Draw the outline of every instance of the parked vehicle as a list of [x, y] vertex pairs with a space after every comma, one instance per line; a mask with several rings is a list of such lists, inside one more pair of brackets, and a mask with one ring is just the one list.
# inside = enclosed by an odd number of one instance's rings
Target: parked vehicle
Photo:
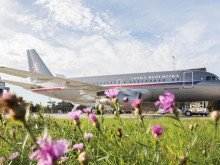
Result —
[[192, 102], [188, 105], [190, 106], [185, 106], [185, 110], [184, 108], [183, 113], [184, 114], [187, 116], [196, 115], [200, 115], [207, 116], [209, 114], [209, 110], [207, 108], [206, 102], [202, 101], [200, 102]]

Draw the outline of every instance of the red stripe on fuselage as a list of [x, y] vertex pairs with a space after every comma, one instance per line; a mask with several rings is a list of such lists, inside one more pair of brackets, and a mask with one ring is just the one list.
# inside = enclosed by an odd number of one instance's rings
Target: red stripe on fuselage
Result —
[[146, 84], [132, 85], [118, 85], [106, 86], [110, 88], [119, 87], [137, 87], [150, 86], [161, 86], [174, 85], [182, 85], [182, 83], [178, 83], [180, 84]]

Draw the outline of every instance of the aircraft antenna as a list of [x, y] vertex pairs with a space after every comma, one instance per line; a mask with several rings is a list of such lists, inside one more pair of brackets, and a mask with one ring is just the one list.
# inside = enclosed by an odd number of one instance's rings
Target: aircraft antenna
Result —
[[175, 72], [175, 58], [176, 57], [172, 56], [173, 62], [173, 69]]

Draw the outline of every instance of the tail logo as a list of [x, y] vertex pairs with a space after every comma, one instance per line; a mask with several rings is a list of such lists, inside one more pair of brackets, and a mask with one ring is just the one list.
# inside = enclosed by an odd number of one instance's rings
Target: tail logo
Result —
[[33, 67], [32, 68], [34, 73], [38, 73], [39, 72], [40, 64], [38, 61], [36, 61], [33, 63]]

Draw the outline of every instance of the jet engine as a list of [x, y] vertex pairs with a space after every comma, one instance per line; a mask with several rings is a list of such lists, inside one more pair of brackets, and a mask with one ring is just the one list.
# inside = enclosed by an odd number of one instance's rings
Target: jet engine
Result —
[[[141, 89], [143, 90], [132, 90], [120, 91], [117, 96], [117, 97], [119, 101], [120, 107], [124, 109], [125, 108], [131, 108], [130, 103], [132, 100], [137, 99], [141, 99], [142, 101], [146, 101], [151, 100], [152, 96], [152, 92], [151, 91], [146, 89]], [[100, 103], [105, 105], [109, 105], [113, 106], [111, 99], [112, 98], [101, 98], [100, 101]]]

